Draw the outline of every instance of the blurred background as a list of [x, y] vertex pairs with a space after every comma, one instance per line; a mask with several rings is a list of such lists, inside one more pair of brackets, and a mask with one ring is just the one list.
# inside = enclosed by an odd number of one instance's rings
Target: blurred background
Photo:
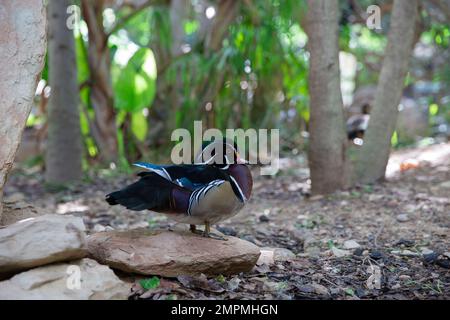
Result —
[[[49, 101], [56, 90], [64, 93], [74, 88], [64, 74], [75, 67], [78, 91], [76, 98], [58, 100], [64, 103], [76, 103], [72, 117], [79, 118], [81, 125], [80, 135], [83, 171], [107, 168], [129, 173], [130, 163], [143, 159], [156, 162], [168, 162], [173, 143], [169, 139], [173, 129], [182, 127], [192, 130], [194, 120], [202, 120], [205, 128], [280, 128], [281, 156], [294, 157], [303, 154], [308, 145], [309, 105], [308, 78], [309, 66], [308, 39], [304, 29], [306, 4], [304, 0], [226, 1], [193, 0], [189, 1], [99, 0], [101, 1], [68, 1], [58, 9], [66, 21], [73, 34], [75, 62], [58, 63], [57, 58], [48, 57], [36, 94], [35, 101], [17, 157], [20, 164], [35, 171], [46, 170], [45, 150], [53, 140], [48, 138], [50, 121], [63, 128], [70, 128], [70, 116], [48, 117]], [[396, 130], [392, 138], [392, 147], [397, 148], [427, 145], [448, 140], [450, 133], [450, 39], [450, 10], [445, 1], [420, 0], [420, 24], [400, 106]], [[387, 39], [392, 1], [340, 0], [339, 43], [342, 92], [346, 118], [363, 114], [373, 101]], [[366, 25], [366, 8], [374, 3], [381, 8], [381, 29], [371, 31]], [[49, 47], [63, 27], [54, 27], [56, 36], [49, 39]], [[63, 145], [58, 147], [61, 153], [71, 154]], [[61, 130], [76, 140], [73, 131]], [[52, 72], [60, 78], [49, 79]], [[60, 67], [67, 71], [58, 74]]]

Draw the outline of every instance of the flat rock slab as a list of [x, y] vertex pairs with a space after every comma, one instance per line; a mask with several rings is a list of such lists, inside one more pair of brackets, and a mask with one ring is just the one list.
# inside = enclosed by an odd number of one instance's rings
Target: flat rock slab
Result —
[[54, 300], [84, 300], [127, 299], [130, 293], [131, 285], [121, 281], [108, 266], [100, 265], [96, 261], [87, 258], [79, 260], [73, 261], [66, 263], [59, 263], [36, 268], [16, 275], [8, 280], [0, 282], [0, 300], [33, 300], [37, 299]]
[[260, 248], [247, 241], [234, 237], [226, 237], [228, 241], [218, 240], [207, 238], [184, 231], [173, 231], [140, 229], [125, 231], [113, 231], [101, 232], [91, 235], [87, 239], [89, 253], [93, 258], [102, 263], [126, 272], [148, 275], [157, 275], [169, 277], [175, 277], [181, 275], [197, 275], [202, 273], [208, 275], [216, 275], [220, 274], [227, 275], [250, 271], [256, 263], [260, 254]]
[[85, 236], [85, 227], [81, 218], [72, 216], [66, 216], [53, 214], [49, 214], [33, 218], [25, 219], [4, 227], [0, 228], [0, 276], [7, 274], [13, 274], [23, 270], [51, 263], [84, 258], [87, 254], [87, 250]]

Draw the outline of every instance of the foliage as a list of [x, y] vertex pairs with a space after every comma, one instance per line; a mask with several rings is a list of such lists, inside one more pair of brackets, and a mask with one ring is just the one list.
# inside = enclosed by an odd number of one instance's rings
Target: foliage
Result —
[[[308, 68], [307, 36], [305, 30], [307, 6], [305, 0], [268, 0], [249, 2], [239, 2], [237, 17], [226, 27], [227, 33], [217, 51], [206, 48], [206, 34], [211, 28], [204, 28], [205, 17], [198, 1], [191, 1], [182, 22], [184, 31], [184, 52], [178, 56], [171, 56], [174, 40], [171, 17], [170, 2], [162, 2], [137, 10], [131, 6], [117, 4], [104, 10], [104, 32], [109, 35], [106, 45], [111, 55], [111, 82], [113, 90], [119, 146], [119, 168], [126, 169], [129, 163], [145, 155], [147, 150], [156, 144], [151, 132], [161, 124], [157, 121], [165, 121], [168, 128], [183, 127], [192, 130], [193, 120], [203, 120], [208, 127], [227, 128], [281, 128], [282, 151], [301, 150], [307, 147], [307, 135], [309, 115]], [[350, 81], [355, 89], [363, 86], [376, 84], [387, 40], [390, 18], [389, 1], [340, 1], [341, 13], [339, 41], [340, 50], [353, 57], [357, 63], [356, 75]], [[432, 50], [433, 55], [425, 60], [413, 60], [408, 81], [412, 84], [423, 82], [436, 89], [420, 98], [423, 105], [429, 105], [430, 127], [437, 128], [450, 121], [450, 98], [445, 94], [450, 88], [449, 48], [450, 30], [449, 24], [436, 18], [436, 13], [425, 5], [422, 10], [423, 28], [420, 43], [426, 48]], [[88, 39], [87, 24], [83, 20], [75, 31], [76, 54], [80, 92], [81, 127], [85, 145], [86, 165], [99, 157], [99, 150], [92, 135], [90, 123], [96, 115], [89, 101], [89, 69], [87, 43]], [[359, 16], [368, 6], [374, 4], [383, 7], [381, 31], [369, 30]], [[43, 116], [33, 112], [28, 121], [29, 126], [40, 125], [46, 121]], [[164, 131], [159, 139], [171, 146], [169, 131]], [[406, 142], [401, 137], [393, 136], [393, 146], [403, 146]], [[47, 61], [41, 79], [47, 79], [48, 69]]]
[[144, 279], [140, 280], [139, 282], [143, 289], [144, 288], [145, 290], [149, 290], [157, 288], [160, 284], [160, 280], [158, 277], [154, 276], [152, 278]]

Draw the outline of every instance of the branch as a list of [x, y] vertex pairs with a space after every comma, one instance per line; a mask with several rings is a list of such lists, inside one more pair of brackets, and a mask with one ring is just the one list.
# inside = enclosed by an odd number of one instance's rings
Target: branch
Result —
[[152, 0], [148, 0], [148, 1], [139, 6], [138, 6], [132, 11], [126, 15], [120, 20], [116, 22], [108, 33], [106, 33], [106, 42], [110, 36], [120, 29], [124, 27], [128, 22], [130, 20], [142, 11], [147, 8], [153, 5], [156, 5], [165, 1]]

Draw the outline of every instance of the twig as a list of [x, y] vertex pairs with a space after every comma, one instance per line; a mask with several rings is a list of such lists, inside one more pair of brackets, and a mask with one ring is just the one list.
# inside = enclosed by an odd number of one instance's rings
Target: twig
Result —
[[143, 10], [157, 3], [157, 1], [155, 1], [149, 0], [132, 11], [116, 23], [113, 26], [109, 32], [107, 32], [105, 38], [106, 38], [106, 42], [110, 36], [118, 30], [122, 28], [126, 23], [138, 14]]

